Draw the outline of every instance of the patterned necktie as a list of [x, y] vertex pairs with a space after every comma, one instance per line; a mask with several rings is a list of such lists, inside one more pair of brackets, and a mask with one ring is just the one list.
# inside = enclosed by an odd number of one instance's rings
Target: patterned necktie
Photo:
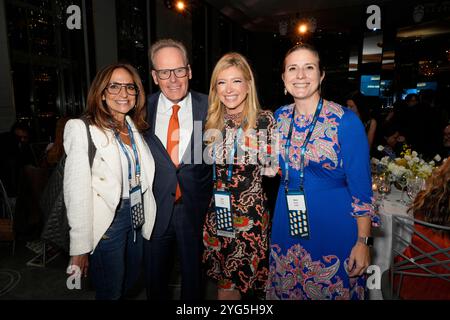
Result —
[[[173, 162], [176, 167], [179, 165], [179, 146], [180, 136], [179, 127], [178, 112], [181, 106], [177, 105], [173, 105], [172, 110], [172, 114], [169, 123], [167, 135], [167, 142], [166, 146], [167, 151]], [[175, 197], [175, 201], [179, 200], [181, 196], [181, 190], [179, 184], [177, 183], [176, 193]]]

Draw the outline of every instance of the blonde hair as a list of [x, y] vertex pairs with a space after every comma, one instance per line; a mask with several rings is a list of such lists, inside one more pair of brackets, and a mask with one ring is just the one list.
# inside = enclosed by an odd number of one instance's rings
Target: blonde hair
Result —
[[208, 99], [209, 105], [207, 118], [205, 126], [205, 130], [212, 129], [216, 129], [222, 132], [224, 128], [224, 113], [226, 112], [225, 107], [221, 102], [217, 94], [217, 79], [220, 72], [233, 66], [239, 69], [243, 74], [244, 78], [248, 83], [248, 93], [244, 103], [242, 118], [246, 122], [242, 124], [244, 130], [256, 128], [256, 124], [258, 115], [261, 110], [257, 94], [253, 73], [250, 66], [245, 57], [238, 53], [234, 52], [231, 52], [224, 55], [217, 63], [212, 73], [210, 84], [209, 97]]

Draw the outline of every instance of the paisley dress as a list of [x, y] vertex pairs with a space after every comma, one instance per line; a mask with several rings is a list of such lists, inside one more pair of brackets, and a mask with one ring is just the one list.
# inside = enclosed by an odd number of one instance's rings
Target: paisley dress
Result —
[[[324, 105], [308, 144], [305, 159], [304, 186], [310, 226], [310, 239], [305, 239], [290, 236], [285, 191], [285, 147], [294, 105], [283, 106], [274, 113], [278, 126], [280, 154], [279, 158], [282, 175], [272, 225], [269, 276], [266, 295], [266, 299], [327, 299], [365, 299], [365, 276], [349, 278], [347, 268], [348, 258], [357, 238], [357, 224], [355, 216], [371, 215], [373, 225], [379, 224], [379, 217], [374, 214], [372, 202], [371, 177], [368, 144], [363, 125], [357, 116], [350, 110], [330, 101], [324, 101]], [[300, 149], [309, 130], [313, 117], [296, 114], [289, 153], [289, 190], [299, 190]]]
[[[267, 279], [268, 267], [269, 213], [267, 209], [267, 199], [262, 189], [262, 169], [267, 159], [267, 151], [270, 147], [272, 134], [275, 130], [275, 121], [271, 112], [267, 111], [261, 111], [257, 120], [257, 127], [253, 134], [241, 139], [235, 156], [231, 180], [228, 190], [231, 194], [231, 198], [235, 233], [235, 238], [231, 238], [217, 235], [214, 196], [211, 202], [204, 225], [203, 236], [203, 241], [205, 248], [203, 258], [208, 276], [216, 280], [219, 288], [224, 289], [236, 289], [245, 294], [249, 289], [258, 290], [264, 290]], [[226, 117], [225, 132], [226, 137], [215, 150], [217, 162], [216, 170], [219, 187], [227, 182], [227, 173], [229, 154], [233, 149], [234, 134], [236, 134], [240, 121], [240, 115]]]

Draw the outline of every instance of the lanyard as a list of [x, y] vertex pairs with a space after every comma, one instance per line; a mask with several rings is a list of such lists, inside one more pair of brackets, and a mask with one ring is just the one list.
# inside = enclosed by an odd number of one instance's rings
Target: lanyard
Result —
[[[130, 137], [132, 148], [135, 158], [136, 166], [135, 168], [136, 184], [139, 184], [140, 171], [140, 164], [137, 149], [135, 142], [133, 133], [131, 128], [129, 124], [127, 122], [127, 126]], [[132, 160], [131, 162], [130, 156], [127, 150], [119, 136], [119, 135], [116, 131], [115, 135], [118, 142], [126, 156], [128, 164], [128, 177], [130, 185], [131, 187], [132, 185], [132, 179], [131, 166]]]
[[[233, 146], [233, 150], [230, 154], [229, 159], [229, 164], [227, 170], [227, 181], [228, 185], [230, 183], [232, 179], [232, 175], [233, 167], [234, 157], [237, 151], [239, 137], [242, 135], [242, 127], [239, 127], [234, 140]], [[216, 184], [217, 181], [216, 166], [216, 148], [214, 145], [213, 152], [213, 180]]]
[[[323, 100], [324, 99], [320, 98], [312, 121], [309, 127], [309, 131], [301, 147], [300, 158], [300, 190], [303, 191], [304, 187], [304, 166], [305, 156], [307, 145], [310, 139], [321, 111], [323, 104]], [[295, 105], [294, 105], [287, 140], [285, 147], [285, 188], [286, 192], [288, 191], [289, 177], [289, 164], [290, 160], [289, 155], [289, 150], [291, 146], [291, 140], [293, 131], [293, 127], [295, 120]]]

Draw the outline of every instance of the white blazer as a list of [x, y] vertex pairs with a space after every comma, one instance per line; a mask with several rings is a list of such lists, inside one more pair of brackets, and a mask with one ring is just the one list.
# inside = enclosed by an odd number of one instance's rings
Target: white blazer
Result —
[[[122, 194], [122, 167], [120, 159], [120, 149], [112, 130], [103, 130], [91, 124], [89, 127], [93, 142], [97, 149], [91, 169], [89, 165], [87, 132], [83, 120], [75, 119], [67, 122], [64, 132], [64, 146], [67, 156], [64, 171], [64, 200], [67, 210], [68, 221], [71, 228], [70, 233], [70, 256], [93, 252], [100, 240], [111, 224]], [[149, 148], [135, 127], [130, 117], [126, 116], [126, 120], [131, 126], [141, 158], [141, 182], [143, 197], [145, 223], [142, 228], [142, 236], [148, 240], [152, 232], [156, 215], [156, 205], [152, 190], [155, 168], [154, 160]]]

